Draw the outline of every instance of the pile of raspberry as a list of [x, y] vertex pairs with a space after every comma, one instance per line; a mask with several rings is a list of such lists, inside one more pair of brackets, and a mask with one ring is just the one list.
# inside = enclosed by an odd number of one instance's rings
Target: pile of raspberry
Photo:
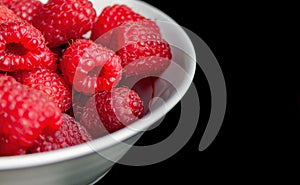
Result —
[[141, 95], [144, 88], [135, 88], [129, 82], [131, 81], [161, 74], [170, 64], [172, 56], [169, 44], [163, 38], [158, 27], [155, 22], [135, 12], [129, 6], [117, 4], [106, 7], [98, 16], [92, 3], [87, 0], [49, 0], [45, 5], [37, 0], [0, 0], [0, 156], [11, 156], [50, 151], [77, 145], [116, 131], [136, 121], [144, 116], [147, 102]]

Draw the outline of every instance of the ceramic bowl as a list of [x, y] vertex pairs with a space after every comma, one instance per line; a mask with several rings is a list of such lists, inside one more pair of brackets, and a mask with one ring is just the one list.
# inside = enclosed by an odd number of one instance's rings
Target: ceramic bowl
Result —
[[158, 81], [155, 85], [155, 96], [159, 96], [163, 101], [153, 101], [151, 110], [141, 119], [127, 127], [118, 131], [87, 143], [59, 150], [49, 152], [20, 156], [4, 157], [0, 157], [0, 184], [11, 185], [19, 184], [26, 185], [31, 185], [40, 184], [47, 185], [60, 184], [65, 185], [69, 184], [76, 185], [91, 184], [101, 179], [116, 162], [122, 157], [147, 129], [153, 125], [178, 103], [186, 92], [191, 84], [196, 68], [195, 52], [192, 42], [184, 30], [172, 19], [167, 15], [158, 9], [144, 2], [135, 0], [112, 1], [104, 0], [92, 0], [96, 9], [98, 14], [101, 12], [104, 7], [114, 4], [126, 4], [135, 11], [143, 15], [156, 21], [160, 27], [164, 38], [169, 42], [172, 47], [173, 60], [172, 65], [160, 76], [168, 82]]

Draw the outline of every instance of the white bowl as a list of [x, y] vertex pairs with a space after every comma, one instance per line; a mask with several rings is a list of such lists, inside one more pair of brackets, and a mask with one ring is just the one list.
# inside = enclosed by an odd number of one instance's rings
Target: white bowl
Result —
[[159, 82], [155, 85], [157, 90], [155, 95], [160, 97], [164, 100], [164, 104], [159, 101], [153, 104], [154, 109], [144, 117], [131, 125], [112, 134], [99, 138], [87, 143], [59, 150], [36, 154], [31, 154], [22, 156], [0, 157], [0, 184], [10, 185], [15, 184], [29, 185], [40, 184], [46, 185], [61, 184], [65, 185], [70, 184], [77, 184], [81, 185], [86, 184], [90, 184], [103, 177], [108, 170], [127, 152], [131, 145], [135, 143], [147, 128], [153, 125], [178, 103], [191, 84], [196, 68], [196, 57], [193, 45], [191, 41], [183, 29], [178, 25], [168, 16], [156, 8], [141, 1], [127, 0], [107, 1], [92, 0], [96, 9], [99, 14], [104, 7], [114, 4], [126, 4], [137, 12], [151, 19], [156, 20], [161, 29], [164, 38], [169, 42], [172, 47], [173, 57], [173, 64], [162, 74], [162, 78], [167, 80], [175, 87], [171, 87], [165, 83]]

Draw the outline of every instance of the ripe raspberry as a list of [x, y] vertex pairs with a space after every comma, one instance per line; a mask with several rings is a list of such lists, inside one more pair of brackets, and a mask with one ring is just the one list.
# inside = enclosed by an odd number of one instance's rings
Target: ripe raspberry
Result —
[[24, 148], [20, 148], [19, 146], [12, 144], [10, 144], [9, 140], [5, 137], [0, 135], [0, 157], [3, 156], [18, 155], [22, 155], [26, 154], [26, 150]]
[[61, 109], [62, 113], [68, 110], [71, 106], [72, 102], [72, 96], [71, 89], [66, 83], [63, 77], [54, 72], [52, 72], [46, 69], [36, 69], [38, 70], [30, 71], [18, 71], [14, 73], [14, 77], [20, 82], [23, 84], [35, 89], [42, 91], [47, 94], [49, 95], [50, 99], [56, 103], [57, 107]]
[[139, 94], [140, 98], [143, 100], [144, 108], [145, 113], [147, 113], [149, 111], [150, 105], [151, 100], [155, 97], [159, 95], [157, 92], [158, 89], [156, 89], [156, 83], [161, 79], [158, 77], [154, 77], [150, 76], [145, 78], [139, 79], [141, 78], [131, 77], [127, 78], [120, 82], [120, 85], [126, 85]]
[[32, 22], [35, 27], [42, 31], [44, 35], [49, 47], [54, 47], [66, 43], [70, 40], [80, 38], [84, 34], [90, 30], [96, 19], [96, 12], [92, 5], [92, 3], [87, 0], [49, 0], [42, 8], [36, 16], [34, 17]]
[[107, 130], [107, 131], [111, 133], [120, 129], [126, 126], [143, 117], [144, 113], [144, 109], [143, 102], [139, 96], [136, 92], [127, 88], [120, 87], [122, 88], [116, 88], [109, 92], [104, 91], [95, 95], [94, 100], [95, 98], [97, 110], [101, 121]]
[[[86, 128], [93, 138], [98, 138], [107, 134], [108, 134], [108, 132], [104, 126], [105, 125], [102, 125], [97, 109], [94, 95], [87, 100], [85, 105], [83, 106], [82, 107], [77, 104], [75, 104], [77, 107], [77, 112], [75, 112], [75, 116], [80, 117], [79, 119], [80, 121], [79, 122]], [[78, 108], [80, 107], [81, 109], [79, 110]], [[74, 109], [74, 105], [73, 103], [73, 107]]]
[[111, 43], [114, 45], [110, 46], [117, 50], [117, 54], [121, 57], [125, 76], [146, 76], [157, 75], [164, 71], [169, 65], [171, 61], [172, 56], [170, 47], [167, 41], [163, 40], [161, 35], [155, 26], [153, 26], [153, 22], [149, 22], [149, 19], [144, 21], [134, 22], [126, 22], [113, 31]]
[[41, 32], [28, 23], [24, 21], [12, 21], [1, 24], [0, 29], [0, 70], [10, 72], [8, 71], [23, 70], [32, 70], [38, 68], [45, 68], [54, 71], [56, 67], [55, 59], [52, 52], [46, 46], [44, 38]]
[[29, 153], [34, 153], [50, 151], [64, 148], [84, 143], [92, 140], [91, 136], [90, 135], [85, 128], [75, 121], [75, 119], [66, 114], [62, 114], [63, 123], [61, 127], [53, 134], [49, 135], [45, 134], [41, 134], [37, 139], [34, 144], [28, 152]]
[[104, 90], [108, 91], [114, 86], [118, 83], [121, 77], [122, 73], [121, 59], [112, 51], [97, 44], [89, 40], [80, 39], [75, 42], [64, 52], [63, 57], [61, 64], [62, 71], [66, 78], [69, 83], [73, 85], [74, 89], [79, 92], [82, 92], [86, 94], [93, 94]]
[[51, 133], [55, 132], [62, 124], [61, 111], [56, 106], [54, 102], [50, 101], [47, 95], [43, 93], [23, 85], [10, 76], [2, 75], [0, 78], [0, 145], [0, 156], [14, 155], [18, 155], [33, 145], [34, 141], [42, 132]]
[[43, 5], [39, 0], [15, 0], [13, 1], [12, 1], [9, 7], [14, 13], [22, 19], [31, 23], [32, 20], [35, 15], [39, 12]]
[[3, 22], [4, 23], [8, 21], [19, 20], [21, 19], [11, 10], [5, 6], [0, 5], [0, 26]]
[[76, 92], [74, 89], [73, 91], [72, 100], [72, 104], [71, 108], [67, 113], [71, 116], [75, 118], [75, 120], [79, 121], [80, 119], [81, 114], [83, 113], [83, 108], [84, 110], [87, 100], [92, 96], [90, 95], [86, 95], [82, 93]]
[[158, 27], [156, 23], [148, 19], [143, 19], [145, 20], [133, 22], [135, 21], [128, 21], [122, 24], [118, 27], [111, 31], [111, 39], [109, 44], [108, 47], [114, 51], [117, 51], [128, 45], [133, 44], [135, 44], [139, 42], [156, 41], [160, 41], [162, 40], [162, 36], [160, 32], [160, 28]]
[[99, 16], [96, 23], [93, 26], [91, 37], [92, 40], [95, 40], [101, 37], [103, 37], [100, 39], [102, 44], [107, 45], [109, 42], [110, 38], [110, 34], [108, 31], [112, 30], [112, 29], [117, 27], [126, 21], [137, 21], [144, 20], [145, 18], [137, 13], [135, 13], [132, 9], [125, 5], [121, 5], [118, 4], [111, 6], [105, 8]]
[[9, 6], [10, 6], [11, 2], [15, 0], [0, 0], [0, 5]]

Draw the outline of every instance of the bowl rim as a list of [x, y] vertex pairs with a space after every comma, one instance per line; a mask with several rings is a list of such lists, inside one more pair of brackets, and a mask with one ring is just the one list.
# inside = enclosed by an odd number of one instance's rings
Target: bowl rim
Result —
[[[192, 49], [193, 50], [190, 57], [194, 60], [190, 70], [188, 73], [190, 79], [184, 79], [185, 82], [180, 89], [180, 93], [176, 96], [171, 96], [162, 108], [162, 106], [152, 111], [151, 110], [151, 115], [147, 115], [133, 123], [131, 128], [126, 127], [120, 130], [115, 132], [82, 144], [62, 149], [41, 153], [37, 153], [18, 156], [12, 156], [0, 157], [0, 170], [12, 170], [47, 165], [73, 159], [78, 158], [105, 150], [105, 149], [118, 144], [142, 132], [148, 128], [153, 124], [160, 119], [174, 107], [181, 99], [188, 90], [191, 84], [196, 71], [196, 55], [193, 44], [186, 32], [170, 17], [166, 14], [157, 8], [147, 3], [142, 1], [133, 0], [125, 0], [121, 1], [112, 1], [115, 2], [121, 2], [129, 5], [132, 3], [136, 5], [151, 9], [154, 13], [159, 15], [164, 18], [168, 22], [173, 24], [179, 28], [178, 31], [180, 31], [187, 40], [186, 40]], [[133, 126], [136, 129], [132, 129]]]

